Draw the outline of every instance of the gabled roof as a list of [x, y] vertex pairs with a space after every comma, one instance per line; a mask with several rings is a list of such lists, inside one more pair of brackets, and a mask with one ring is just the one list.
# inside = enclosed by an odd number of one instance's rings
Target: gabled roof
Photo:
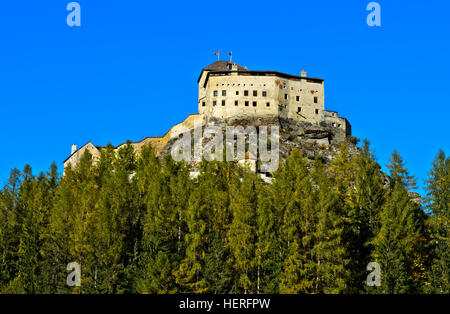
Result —
[[62, 162], [64, 163], [68, 160], [79, 151], [85, 147], [86, 146], [90, 144], [98, 150], [98, 147], [94, 145], [91, 141], [88, 142], [74, 152], [67, 158]]

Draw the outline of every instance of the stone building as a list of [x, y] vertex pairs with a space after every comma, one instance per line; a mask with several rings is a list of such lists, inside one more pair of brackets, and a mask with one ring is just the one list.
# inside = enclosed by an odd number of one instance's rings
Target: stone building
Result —
[[[158, 155], [171, 140], [185, 130], [193, 127], [195, 121], [201, 120], [203, 124], [207, 124], [211, 121], [216, 120], [259, 118], [271, 117], [290, 120], [334, 129], [345, 136], [351, 136], [351, 126], [345, 118], [338, 116], [337, 112], [325, 110], [324, 79], [308, 77], [306, 72], [302, 71], [299, 76], [273, 71], [252, 71], [233, 62], [223, 61], [216, 61], [202, 70], [198, 79], [198, 113], [189, 115], [184, 121], [174, 126], [162, 137], [149, 137], [131, 144], [138, 153], [145, 144], [151, 144]], [[78, 149], [74, 144], [72, 148], [72, 153], [64, 162], [64, 168], [70, 164], [75, 167], [83, 154], [87, 149], [93, 156], [97, 161], [104, 146], [97, 146], [90, 142]], [[118, 150], [123, 144], [121, 144], [114, 149]]]
[[326, 121], [333, 127], [342, 128], [347, 135], [351, 135], [351, 126], [345, 118], [338, 117], [337, 112], [325, 110], [324, 79], [306, 77], [306, 72], [302, 71], [300, 76], [291, 75], [274, 71], [251, 71], [232, 62], [218, 61], [203, 69], [198, 80], [199, 88], [199, 112], [207, 119], [212, 117], [224, 119], [235, 117], [268, 116], [276, 116], [317, 123], [321, 121]]

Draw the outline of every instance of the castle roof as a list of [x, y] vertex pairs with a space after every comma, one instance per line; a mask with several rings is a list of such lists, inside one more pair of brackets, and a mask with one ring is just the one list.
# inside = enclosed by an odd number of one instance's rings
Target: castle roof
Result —
[[229, 61], [216, 61], [203, 69], [203, 70], [214, 71], [223, 71], [232, 70], [233, 65], [234, 66], [236, 67], [238, 71], [246, 71], [247, 69], [233, 62]]
[[[213, 63], [202, 69], [202, 70], [199, 76], [198, 81], [199, 82], [201, 78], [204, 71], [213, 72], [220, 72], [237, 71], [247, 71], [247, 68], [230, 61], [217, 61]], [[232, 69], [234, 65], [235, 69]]]
[[298, 80], [305, 80], [317, 83], [321, 83], [325, 80], [318, 78], [306, 77], [293, 75], [275, 71], [251, 71], [246, 68], [248, 67], [243, 67], [233, 62], [227, 61], [217, 61], [202, 69], [199, 77], [197, 82], [199, 83], [201, 78], [204, 71], [208, 71], [206, 79], [204, 83], [205, 87], [210, 75], [229, 75], [230, 72], [236, 72], [240, 75], [261, 76], [276, 76], [289, 79]]

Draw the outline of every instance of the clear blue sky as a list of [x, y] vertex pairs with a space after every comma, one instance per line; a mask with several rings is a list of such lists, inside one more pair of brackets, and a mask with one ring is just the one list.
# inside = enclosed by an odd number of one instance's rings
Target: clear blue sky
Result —
[[354, 136], [369, 139], [383, 168], [393, 150], [397, 149], [407, 162], [408, 169], [418, 177], [421, 186], [440, 147], [449, 155], [450, 80], [449, 1], [379, 1], [382, 10], [381, 27], [371, 29], [366, 23], [368, 0], [336, 1], [315, 0], [311, 1], [136, 1], [79, 0], [82, 11], [82, 27], [69, 28], [66, 23], [68, 0], [29, 1], [2, 1], [0, 8], [0, 122], [1, 134], [0, 157], [0, 182], [6, 181], [12, 168], [30, 164], [36, 173], [47, 169], [54, 159], [62, 171], [62, 161], [69, 155], [72, 142], [82, 145], [89, 141], [99, 145], [119, 144], [127, 140], [137, 141], [147, 136], [162, 135], [174, 124], [184, 120], [189, 113], [197, 112], [197, 79], [201, 68], [215, 61], [214, 51], [219, 49], [224, 57], [229, 50], [233, 51], [233, 61], [254, 70], [273, 70], [295, 74], [306, 68], [309, 76], [325, 78], [326, 109], [337, 111], [351, 122]]

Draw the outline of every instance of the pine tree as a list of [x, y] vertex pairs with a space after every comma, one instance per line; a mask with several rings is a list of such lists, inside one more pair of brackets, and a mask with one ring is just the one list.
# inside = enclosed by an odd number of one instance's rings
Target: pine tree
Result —
[[380, 215], [382, 206], [385, 200], [385, 192], [382, 174], [380, 170], [380, 166], [376, 163], [374, 155], [370, 148], [370, 143], [366, 140], [364, 140], [363, 148], [359, 154], [355, 157], [353, 165], [355, 169], [355, 185], [352, 191], [352, 199], [355, 216], [355, 226], [354, 231], [351, 235], [350, 250], [352, 253], [352, 259], [350, 264], [351, 274], [350, 291], [356, 293], [365, 291], [367, 274], [366, 267], [371, 261], [371, 255], [373, 248], [371, 244], [380, 227]]
[[102, 152], [98, 168], [98, 172], [102, 175], [95, 180], [94, 189], [98, 191], [98, 199], [96, 203], [91, 223], [92, 232], [88, 240], [92, 249], [92, 256], [89, 257], [90, 269], [93, 273], [94, 279], [94, 288], [97, 293], [114, 293], [123, 292], [127, 287], [121, 286], [125, 283], [124, 276], [125, 258], [126, 252], [124, 240], [126, 233], [126, 224], [127, 218], [133, 215], [133, 188], [130, 178], [134, 165], [134, 149], [128, 144], [119, 149], [116, 157], [110, 145]]
[[256, 220], [257, 224], [256, 263], [256, 293], [269, 293], [274, 294], [279, 292], [279, 280], [282, 268], [281, 234], [280, 229], [282, 214], [275, 205], [278, 198], [277, 192], [273, 189], [277, 186], [277, 191], [279, 186], [276, 181], [274, 185], [259, 185], [257, 192], [258, 196], [257, 205], [257, 216]]
[[184, 212], [189, 193], [188, 178], [188, 173], [185, 165], [175, 163], [169, 155], [164, 160], [162, 168], [156, 160], [151, 148], [147, 148], [142, 159], [139, 164], [138, 173], [138, 181], [144, 175], [151, 175], [150, 183], [146, 188], [147, 209], [144, 222], [143, 254], [142, 261], [144, 268], [143, 275], [138, 285], [138, 291], [146, 293], [172, 293], [179, 292], [174, 273], [179, 266], [181, 258], [184, 257], [182, 238], [185, 232], [184, 221]]
[[185, 237], [186, 245], [186, 256], [181, 262], [178, 269], [174, 273], [177, 282], [180, 286], [182, 292], [192, 292], [199, 293], [207, 291], [211, 293], [224, 293], [230, 290], [231, 281], [226, 262], [229, 256], [226, 246], [226, 227], [230, 224], [231, 218], [229, 211], [229, 182], [232, 169], [231, 163], [223, 163], [215, 161], [210, 162], [202, 161], [197, 185], [193, 189], [189, 199], [188, 207], [186, 213], [186, 220], [188, 231]]
[[26, 166], [23, 173], [23, 179], [20, 191], [20, 201], [18, 205], [22, 208], [23, 217], [22, 221], [20, 238], [18, 250], [18, 278], [27, 293], [46, 293], [53, 292], [50, 280], [50, 276], [52, 272], [47, 253], [49, 237], [49, 217], [53, 204], [53, 195], [56, 183], [56, 168], [54, 164], [51, 169], [51, 173], [50, 180], [43, 172], [37, 177], [33, 176], [31, 167]]
[[423, 257], [420, 251], [423, 243], [422, 230], [422, 219], [419, 206], [411, 200], [407, 190], [407, 186], [412, 186], [414, 179], [404, 167], [404, 163], [398, 153], [394, 152], [389, 166], [390, 174], [393, 179], [393, 186], [392, 190], [383, 206], [380, 218], [381, 227], [378, 233], [373, 240], [374, 249], [373, 254], [374, 261], [379, 263], [381, 267], [381, 286], [368, 290], [383, 293], [419, 293], [422, 279], [416, 268], [419, 264], [423, 263]]
[[[98, 192], [99, 188], [94, 168], [92, 155], [86, 150], [80, 159], [79, 165], [74, 169], [69, 166], [64, 169], [64, 176], [60, 183], [60, 187], [56, 196], [56, 201], [55, 206], [50, 216], [51, 245], [53, 246], [54, 279], [56, 290], [63, 293], [94, 293], [98, 292], [97, 288], [94, 250], [91, 237], [94, 231], [93, 227], [95, 218], [94, 214], [98, 198]], [[81, 283], [81, 287], [69, 287], [65, 284], [68, 273], [66, 270], [67, 265], [72, 262], [80, 264], [82, 276]]]
[[7, 184], [0, 193], [0, 293], [23, 293], [25, 292], [17, 275], [17, 249], [19, 245], [21, 229], [21, 218], [17, 206], [19, 195], [19, 188], [21, 184], [21, 172], [17, 169], [13, 169]]
[[230, 293], [252, 293], [256, 292], [257, 284], [254, 277], [255, 273], [255, 253], [256, 231], [256, 214], [257, 200], [256, 189], [257, 179], [255, 175], [249, 172], [246, 168], [236, 171], [231, 184], [230, 193], [233, 196], [230, 201], [230, 208], [233, 218], [227, 234], [228, 242], [227, 244], [230, 249], [231, 256], [229, 260], [233, 273], [234, 281]]
[[312, 254], [313, 242], [313, 234], [317, 221], [317, 216], [314, 212], [314, 201], [311, 182], [305, 159], [301, 153], [297, 150], [293, 150], [279, 173], [275, 177], [276, 182], [278, 181], [284, 191], [283, 195], [279, 195], [282, 201], [278, 205], [283, 212], [283, 218], [281, 228], [283, 240], [283, 271], [280, 277], [280, 293], [308, 293], [313, 289], [314, 275], [314, 267]]
[[405, 167], [405, 163], [403, 159], [395, 149], [387, 167], [389, 168], [391, 176], [392, 181], [394, 185], [398, 182], [405, 186], [405, 188], [409, 191], [416, 189], [416, 180], [413, 175], [410, 175]]
[[317, 215], [317, 225], [314, 229], [313, 236], [313, 241], [314, 245], [312, 250], [314, 271], [315, 276], [312, 293], [343, 293], [348, 291], [348, 283], [349, 271], [347, 267], [349, 260], [343, 237], [344, 227], [343, 213], [338, 198], [330, 180], [326, 173], [324, 166], [320, 160], [315, 160], [312, 176], [314, 184], [314, 190], [313, 192], [315, 196], [314, 209]]
[[450, 213], [450, 158], [446, 157], [444, 152], [440, 150], [434, 160], [427, 182], [427, 207], [432, 214], [429, 220], [432, 229], [431, 258], [431, 266], [429, 271], [429, 275], [431, 282], [432, 292], [439, 293], [450, 293], [450, 225], [450, 221], [449, 217]]

